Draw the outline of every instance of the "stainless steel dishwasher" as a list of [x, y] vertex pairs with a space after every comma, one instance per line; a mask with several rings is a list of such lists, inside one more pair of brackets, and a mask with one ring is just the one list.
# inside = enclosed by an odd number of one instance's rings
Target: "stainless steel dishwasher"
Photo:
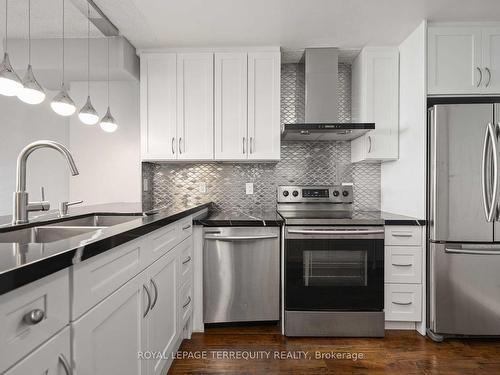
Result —
[[204, 267], [203, 271], [204, 287], [204, 323], [212, 323], [264, 321], [279, 320], [280, 268], [280, 254], [279, 227], [220, 227], [205, 229], [204, 240]]

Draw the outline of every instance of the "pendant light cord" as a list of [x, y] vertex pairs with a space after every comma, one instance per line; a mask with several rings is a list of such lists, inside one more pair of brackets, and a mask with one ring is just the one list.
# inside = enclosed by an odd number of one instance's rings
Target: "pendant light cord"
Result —
[[87, 68], [88, 78], [88, 97], [90, 94], [90, 6], [88, 2], [87, 1], [87, 6], [88, 26], [88, 36], [87, 40], [88, 58], [88, 64]]
[[8, 32], [8, 0], [5, 0], [5, 51], [3, 52], [7, 52], [8, 50], [8, 36], [7, 38]]
[[64, 89], [65, 81], [65, 0], [62, 0], [62, 89]]
[[30, 66], [31, 64], [31, 0], [28, 0], [28, 48], [28, 62]]
[[110, 101], [110, 40], [109, 42], [110, 37], [107, 37], [107, 97], [108, 107], [109, 109]]

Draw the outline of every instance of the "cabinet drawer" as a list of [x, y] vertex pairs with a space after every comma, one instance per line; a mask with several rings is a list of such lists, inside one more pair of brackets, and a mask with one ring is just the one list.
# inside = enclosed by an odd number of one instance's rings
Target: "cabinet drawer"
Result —
[[385, 284], [385, 321], [421, 321], [422, 296], [421, 285], [411, 284]]
[[422, 263], [422, 247], [389, 246], [385, 246], [385, 283], [421, 283]]
[[71, 372], [70, 365], [71, 361], [70, 354], [70, 330], [68, 326], [66, 328], [27, 356], [14, 366], [4, 373], [4, 375], [26, 375], [37, 374], [60, 375], [68, 374]]
[[[0, 296], [0, 372], [12, 365], [67, 325], [69, 321], [69, 270], [65, 269], [56, 273]], [[40, 320], [37, 324], [36, 320], [29, 321], [24, 316], [39, 309]]]
[[84, 261], [73, 266], [73, 279], [72, 322], [91, 308], [111, 294], [140, 272], [147, 266], [147, 257], [144, 253], [147, 251], [148, 243], [147, 238], [141, 238], [125, 244], [92, 258]]
[[385, 245], [408, 246], [420, 246], [422, 243], [421, 232], [421, 228], [418, 226], [385, 226]]
[[181, 320], [181, 327], [185, 326], [184, 325], [192, 315], [193, 305], [193, 291], [192, 284], [188, 283], [182, 287], [180, 295], [181, 301], [180, 305], [181, 313], [180, 312]]
[[178, 222], [178, 239], [177, 243], [181, 242], [192, 235], [192, 221], [193, 221], [191, 216], [188, 217], [184, 219], [183, 219]]
[[182, 286], [189, 282], [192, 282], [193, 270], [193, 248], [191, 239], [187, 239], [182, 243], [180, 245], [181, 279], [181, 286]]
[[160, 229], [159, 229], [149, 234], [148, 236], [150, 240], [150, 250], [148, 253], [149, 263], [152, 263], [158, 259], [172, 249], [180, 241], [178, 240], [179, 234], [179, 222], [175, 222], [165, 227]]

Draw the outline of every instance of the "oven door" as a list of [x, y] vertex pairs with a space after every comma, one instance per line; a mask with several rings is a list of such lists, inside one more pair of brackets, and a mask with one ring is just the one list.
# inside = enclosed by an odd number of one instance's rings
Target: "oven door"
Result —
[[300, 311], [335, 310], [346, 311], [382, 311], [384, 306], [384, 227], [359, 227], [287, 227], [285, 237], [286, 242], [285, 253], [285, 309]]

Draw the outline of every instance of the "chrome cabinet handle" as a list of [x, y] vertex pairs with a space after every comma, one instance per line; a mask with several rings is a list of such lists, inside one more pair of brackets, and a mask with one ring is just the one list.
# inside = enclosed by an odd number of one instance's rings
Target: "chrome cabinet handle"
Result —
[[372, 141], [371, 136], [368, 136], [369, 144], [368, 154], [369, 153], [371, 153], [372, 149]]
[[186, 230], [190, 228], [191, 228], [192, 225], [190, 224], [188, 225], [187, 225], [183, 227], [182, 226], [182, 230]]
[[172, 148], [172, 154], [175, 154], [175, 147], [174, 149], [175, 145], [175, 139], [176, 138], [172, 137], [171, 150]]
[[63, 354], [59, 354], [58, 359], [59, 361], [62, 365], [64, 369], [66, 375], [72, 375], [72, 372], [71, 367], [69, 364], [69, 363]]
[[154, 299], [151, 305], [150, 311], [151, 310], [152, 310], [156, 304], [158, 299], [158, 289], [157, 285], [153, 279], [150, 279], [151, 283], [153, 286], [155, 293]]
[[413, 303], [411, 302], [400, 302], [392, 301], [393, 304], [398, 305], [410, 305]]
[[489, 68], [487, 67], [485, 67], [485, 69], [488, 74], [488, 79], [485, 85], [485, 87], [489, 87], [489, 85], [491, 81], [491, 72]]
[[245, 147], [246, 139], [247, 138], [243, 137], [242, 144], [242, 153], [245, 154], [246, 152]]
[[148, 301], [146, 309], [143, 315], [143, 318], [145, 318], [150, 310], [151, 306], [151, 296], [149, 291], [147, 287], [143, 284], [143, 289], [145, 290], [147, 297], [147, 301]]
[[478, 67], [475, 68], [479, 71], [480, 77], [479, 76], [479, 81], [476, 86], [476, 87], [480, 87], [481, 83], [482, 83], [483, 75], [482, 70]]
[[394, 237], [411, 237], [414, 235], [411, 233], [395, 232], [391, 232], [391, 235]]
[[253, 144], [253, 137], [250, 137], [249, 144], [250, 142], [250, 154], [254, 153], [253, 152], [253, 147], [254, 149]]
[[393, 266], [397, 266], [406, 267], [412, 266], [412, 265], [411, 263], [403, 264], [392, 263]]
[[34, 309], [24, 315], [23, 320], [26, 324], [30, 325], [34, 325], [38, 324], [45, 318], [45, 314], [43, 310], [39, 309]]
[[183, 309], [187, 307], [191, 302], [191, 297], [188, 296], [187, 302], [183, 305]]
[[192, 258], [189, 256], [182, 262], [183, 265], [188, 263], [190, 262]]
[[181, 153], [183, 152], [181, 147], [182, 143], [182, 137], [180, 137], [179, 140], [178, 148], [179, 152], [179, 154], [183, 154]]

